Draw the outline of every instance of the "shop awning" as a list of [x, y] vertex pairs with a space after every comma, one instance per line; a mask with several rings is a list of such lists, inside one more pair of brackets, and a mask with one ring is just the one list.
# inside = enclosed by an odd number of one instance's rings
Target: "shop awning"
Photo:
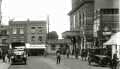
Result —
[[67, 31], [62, 33], [62, 37], [71, 37], [78, 36], [82, 37], [82, 33], [81, 35], [80, 31]]
[[111, 36], [111, 37], [108, 41], [103, 44], [104, 45], [120, 45], [120, 32], [119, 32], [115, 34]]
[[45, 49], [46, 47], [46, 45], [44, 44], [26, 44], [26, 48], [29, 49]]

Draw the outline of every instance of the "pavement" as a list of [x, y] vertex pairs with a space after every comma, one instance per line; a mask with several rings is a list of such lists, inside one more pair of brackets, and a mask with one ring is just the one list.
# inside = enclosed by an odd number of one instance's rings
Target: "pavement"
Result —
[[10, 63], [8, 61], [4, 62], [0, 59], [0, 69], [9, 69]]
[[7, 56], [5, 57], [5, 61], [4, 63], [2, 59], [0, 59], [0, 69], [9, 69], [10, 65], [10, 63], [7, 58]]

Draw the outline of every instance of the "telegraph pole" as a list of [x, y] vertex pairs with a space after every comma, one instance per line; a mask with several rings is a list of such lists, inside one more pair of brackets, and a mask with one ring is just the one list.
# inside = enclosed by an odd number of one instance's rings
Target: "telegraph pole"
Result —
[[[49, 15], [47, 15], [47, 20], [48, 28], [48, 32], [46, 32], [49, 33]], [[49, 38], [49, 34], [48, 34], [48, 38]]]
[[47, 30], [46, 37], [45, 46], [46, 44], [45, 56], [47, 55], [47, 49], [49, 36], [49, 15], [47, 15]]

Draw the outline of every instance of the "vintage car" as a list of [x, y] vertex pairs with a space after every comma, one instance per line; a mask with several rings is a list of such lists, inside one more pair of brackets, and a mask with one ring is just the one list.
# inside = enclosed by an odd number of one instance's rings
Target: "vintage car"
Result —
[[27, 54], [25, 50], [23, 49], [14, 49], [12, 53], [11, 60], [11, 64], [20, 63], [28, 64], [27, 63]]
[[107, 54], [108, 52], [106, 49], [102, 48], [96, 48], [92, 49], [89, 49], [88, 63], [90, 65], [93, 63], [97, 64], [101, 66], [109, 66], [111, 62], [111, 57]]

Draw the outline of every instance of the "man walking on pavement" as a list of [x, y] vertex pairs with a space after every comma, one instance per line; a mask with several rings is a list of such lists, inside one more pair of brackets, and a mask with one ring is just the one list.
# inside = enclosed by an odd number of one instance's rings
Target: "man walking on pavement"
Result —
[[6, 52], [4, 51], [3, 50], [2, 55], [3, 62], [5, 62]]
[[60, 64], [61, 58], [61, 54], [60, 47], [56, 52], [56, 54], [57, 62], [55, 63]]

